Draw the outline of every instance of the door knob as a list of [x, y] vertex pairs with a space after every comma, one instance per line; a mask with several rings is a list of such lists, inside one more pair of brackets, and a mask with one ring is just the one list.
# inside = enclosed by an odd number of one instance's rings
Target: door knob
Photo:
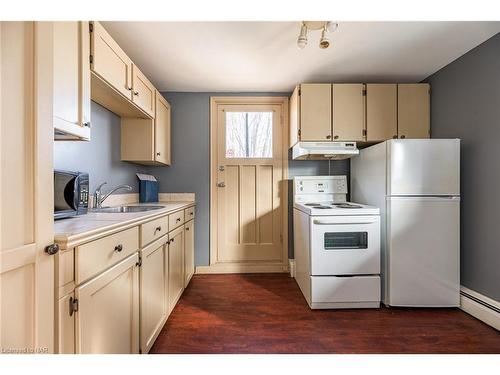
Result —
[[45, 247], [45, 253], [49, 254], [47, 255], [52, 255], [56, 254], [59, 250], [59, 245], [57, 244], [52, 244], [50, 245]]
[[221, 182], [217, 184], [218, 187], [222, 187], [221, 188], [226, 186], [224, 182]]

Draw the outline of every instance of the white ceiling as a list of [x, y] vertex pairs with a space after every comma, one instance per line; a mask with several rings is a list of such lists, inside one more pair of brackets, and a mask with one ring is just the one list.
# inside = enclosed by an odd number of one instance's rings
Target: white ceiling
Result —
[[298, 82], [418, 82], [435, 72], [500, 31], [500, 22], [340, 22], [337, 30], [331, 34], [332, 45], [326, 51], [318, 48], [319, 32], [309, 32], [309, 44], [302, 51], [297, 48], [296, 41], [300, 26], [300, 22], [103, 22], [106, 29], [160, 91], [184, 91], [207, 92], [215, 91], [270, 92], [289, 92]]

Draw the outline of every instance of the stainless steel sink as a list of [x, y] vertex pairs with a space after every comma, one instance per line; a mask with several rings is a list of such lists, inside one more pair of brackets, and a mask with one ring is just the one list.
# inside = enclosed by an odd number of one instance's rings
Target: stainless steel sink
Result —
[[115, 207], [107, 207], [92, 209], [91, 212], [102, 213], [129, 213], [142, 212], [160, 209], [164, 208], [166, 206], [119, 206]]

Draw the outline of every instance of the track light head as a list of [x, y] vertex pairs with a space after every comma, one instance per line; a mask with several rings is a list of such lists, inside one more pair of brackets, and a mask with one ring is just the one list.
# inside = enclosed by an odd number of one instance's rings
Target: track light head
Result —
[[327, 35], [328, 31], [326, 25], [325, 26], [322, 31], [321, 36], [319, 43], [319, 47], [322, 49], [325, 49], [329, 47], [330, 45], [330, 40], [329, 40]]
[[297, 40], [297, 45], [299, 49], [304, 49], [307, 44], [308, 40], [307, 39], [307, 27], [304, 22], [302, 24], [299, 36]]

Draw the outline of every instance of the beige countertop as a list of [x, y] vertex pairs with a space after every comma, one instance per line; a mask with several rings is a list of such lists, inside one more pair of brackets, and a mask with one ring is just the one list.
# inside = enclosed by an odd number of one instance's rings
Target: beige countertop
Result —
[[55, 221], [54, 228], [54, 232], [55, 242], [59, 244], [61, 250], [66, 250], [87, 242], [118, 232], [154, 219], [195, 205], [194, 201], [167, 201], [169, 202], [145, 203], [133, 203], [129, 205], [138, 206], [163, 206], [163, 208], [154, 210], [130, 213], [106, 213], [89, 211], [86, 215], [77, 216], [72, 218], [68, 218]]

